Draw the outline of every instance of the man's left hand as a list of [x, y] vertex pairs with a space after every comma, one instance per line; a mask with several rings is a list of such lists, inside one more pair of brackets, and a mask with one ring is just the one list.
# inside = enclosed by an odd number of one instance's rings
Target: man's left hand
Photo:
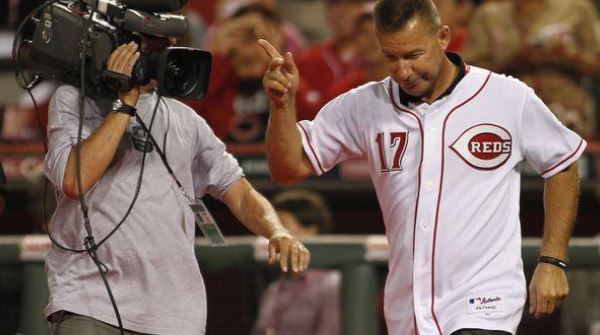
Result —
[[290, 234], [286, 232], [276, 232], [270, 237], [268, 250], [269, 250], [269, 264], [275, 264], [277, 260], [277, 254], [279, 254], [279, 260], [281, 268], [284, 272], [288, 272], [288, 266], [291, 267], [291, 270], [296, 273], [302, 272], [307, 269], [310, 262], [310, 253], [303, 244]]
[[545, 263], [538, 263], [529, 286], [529, 302], [530, 304], [529, 313], [534, 315], [536, 319], [550, 314], [557, 309], [561, 302], [566, 298], [569, 293], [569, 288], [565, 272], [564, 270], [554, 265]]

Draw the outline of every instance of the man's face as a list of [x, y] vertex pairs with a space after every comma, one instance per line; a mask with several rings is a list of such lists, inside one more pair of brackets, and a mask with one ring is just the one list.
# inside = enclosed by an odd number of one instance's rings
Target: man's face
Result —
[[376, 35], [384, 58], [384, 62], [393, 79], [398, 83], [403, 91], [413, 96], [424, 97], [431, 93], [436, 85], [447, 46], [450, 40], [450, 30], [445, 26], [436, 31], [432, 31], [432, 25], [426, 20], [416, 17], [409, 22], [404, 29], [394, 32], [385, 32], [377, 31]]

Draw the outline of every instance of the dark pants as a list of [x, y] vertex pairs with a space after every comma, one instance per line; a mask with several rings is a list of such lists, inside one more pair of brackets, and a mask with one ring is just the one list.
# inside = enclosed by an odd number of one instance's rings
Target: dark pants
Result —
[[[49, 335], [120, 335], [120, 331], [119, 328], [99, 321], [90, 317], [84, 316], [64, 311], [60, 311], [53, 314], [49, 317], [50, 324]], [[125, 331], [125, 334], [130, 335], [142, 335], [142, 333], [129, 331]]]
[[512, 335], [508, 332], [504, 331], [493, 330], [475, 329], [474, 329], [460, 329], [460, 330], [453, 332], [452, 335]]

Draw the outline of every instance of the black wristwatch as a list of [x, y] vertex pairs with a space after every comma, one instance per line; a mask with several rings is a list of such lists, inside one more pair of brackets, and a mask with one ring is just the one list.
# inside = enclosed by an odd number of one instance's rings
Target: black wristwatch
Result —
[[124, 113], [130, 115], [132, 118], [135, 114], [136, 110], [136, 108], [128, 105], [122, 100], [119, 98], [113, 102], [112, 106], [112, 110], [115, 112]]

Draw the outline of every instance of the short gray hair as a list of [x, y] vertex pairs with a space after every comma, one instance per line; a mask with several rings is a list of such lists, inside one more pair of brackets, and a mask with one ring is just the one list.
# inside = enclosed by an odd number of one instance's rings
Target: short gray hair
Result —
[[411, 20], [417, 17], [423, 18], [430, 23], [434, 32], [442, 26], [441, 18], [437, 8], [432, 0], [379, 0], [376, 5], [373, 14], [376, 27], [378, 31], [387, 32], [395, 32], [404, 29]]

